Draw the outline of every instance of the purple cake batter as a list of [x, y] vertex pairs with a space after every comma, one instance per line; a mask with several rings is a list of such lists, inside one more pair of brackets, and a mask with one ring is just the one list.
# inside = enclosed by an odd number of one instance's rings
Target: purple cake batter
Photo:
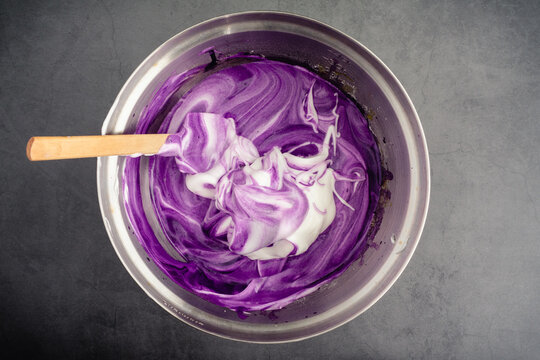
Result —
[[[211, 74], [179, 98], [175, 94], [185, 82], [203, 69], [197, 69], [169, 78], [156, 93], [139, 120], [135, 133], [146, 133], [159, 126], [159, 133], [178, 134], [169, 137], [159, 155], [148, 158], [148, 183], [152, 203], [143, 207], [140, 172], [141, 158], [127, 158], [124, 176], [124, 201], [134, 232], [152, 260], [174, 281], [187, 290], [213, 303], [238, 311], [277, 310], [311, 293], [340, 274], [366, 250], [368, 233], [379, 198], [381, 179], [380, 157], [376, 143], [365, 119], [357, 106], [334, 86], [304, 68], [270, 60], [252, 58], [251, 62], [226, 68]], [[147, 218], [148, 210], [155, 214], [166, 239], [157, 238]]]

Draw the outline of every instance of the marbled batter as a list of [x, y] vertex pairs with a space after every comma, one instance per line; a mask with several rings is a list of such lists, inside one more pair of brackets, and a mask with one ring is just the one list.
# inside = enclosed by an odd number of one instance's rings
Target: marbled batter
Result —
[[160, 155], [149, 158], [148, 180], [152, 201], [151, 206], [168, 244], [160, 243], [149, 223], [141, 201], [140, 158], [127, 158], [124, 176], [124, 201], [135, 233], [151, 259], [173, 280], [184, 288], [216, 304], [240, 311], [271, 310], [279, 309], [314, 291], [340, 274], [363, 253], [367, 245], [367, 235], [379, 197], [381, 177], [380, 159], [376, 143], [365, 119], [356, 105], [334, 86], [304, 68], [264, 59], [226, 68], [208, 76], [179, 99], [173, 95], [198, 69], [169, 78], [157, 92], [139, 120], [136, 133], [145, 133], [160, 121], [159, 133], [178, 134], [169, 138]]

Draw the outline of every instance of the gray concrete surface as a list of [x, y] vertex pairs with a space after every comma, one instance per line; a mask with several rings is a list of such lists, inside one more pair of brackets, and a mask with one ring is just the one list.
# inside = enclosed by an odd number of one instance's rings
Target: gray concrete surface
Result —
[[[218, 358], [223, 359], [378, 358], [540, 359], [540, 118], [540, 1], [338, 1], [314, 3], [306, 1], [80, 1], [4, 1], [0, 2], [0, 170], [1, 251], [0, 256], [0, 351], [50, 358]], [[25, 157], [25, 143], [31, 135], [97, 134], [115, 96], [134, 68], [158, 45], [185, 28], [216, 15], [251, 9], [269, 9], [293, 12], [321, 20], [353, 36], [377, 54], [401, 80], [417, 108], [427, 136], [432, 165], [433, 183], [430, 211], [422, 240], [408, 268], [389, 292], [366, 313], [337, 330], [300, 343], [268, 346], [237, 343], [207, 335], [176, 320], [145, 295], [123, 268], [107, 238], [98, 208], [95, 179], [95, 159], [30, 164]]]

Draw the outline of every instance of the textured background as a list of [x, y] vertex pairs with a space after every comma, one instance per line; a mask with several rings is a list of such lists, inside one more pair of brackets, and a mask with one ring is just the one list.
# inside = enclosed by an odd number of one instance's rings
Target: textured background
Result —
[[[540, 1], [477, 2], [461, 1], [334, 1], [315, 4], [309, 1], [83, 1], [76, 3], [52, 0], [35, 2], [4, 0], [0, 1], [0, 184], [1, 237], [0, 266], [0, 352], [75, 358], [159, 357], [236, 359], [241, 358], [473, 358], [528, 359], [540, 357], [540, 183], [540, 51]], [[423, 122], [430, 150], [433, 184], [430, 211], [422, 240], [408, 268], [388, 293], [366, 313], [337, 330], [300, 343], [262, 346], [232, 342], [202, 333], [176, 320], [145, 295], [124, 269], [113, 250], [102, 223], [96, 195], [95, 160], [73, 160], [33, 164], [25, 159], [25, 143], [31, 135], [70, 135], [99, 134], [102, 122], [119, 90], [134, 68], [161, 43], [185, 28], [217, 15], [256, 8], [294, 12], [321, 20], [353, 36], [377, 54], [390, 67], [408, 91]]]

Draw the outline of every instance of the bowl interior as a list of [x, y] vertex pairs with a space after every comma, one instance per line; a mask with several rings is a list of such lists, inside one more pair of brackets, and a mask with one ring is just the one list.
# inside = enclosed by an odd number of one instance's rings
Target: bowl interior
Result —
[[[217, 335], [239, 340], [261, 342], [276, 342], [298, 340], [327, 331], [353, 318], [373, 304], [395, 281], [409, 260], [419, 239], [425, 218], [429, 193], [429, 170], [424, 136], [416, 113], [407, 95], [397, 80], [381, 61], [360, 44], [331, 28], [309, 19], [281, 13], [244, 13], [214, 19], [191, 28], [171, 39], [149, 56], [133, 74], [121, 91], [103, 125], [103, 134], [129, 133], [134, 131], [139, 116], [157, 88], [171, 75], [208, 63], [211, 57], [203, 51], [210, 47], [219, 52], [232, 55], [241, 52], [250, 52], [272, 58], [296, 62], [316, 71], [337, 84], [360, 104], [366, 107], [371, 128], [378, 140], [384, 165], [395, 177], [384, 186], [391, 192], [391, 199], [386, 203], [383, 220], [374, 241], [378, 248], [371, 248], [341, 276], [312, 294], [278, 311], [253, 314], [241, 319], [235, 312], [210, 303], [184, 290], [169, 279], [152, 263], [132, 232], [123, 204], [122, 177], [124, 161], [120, 156], [98, 159], [98, 190], [104, 222], [114, 247], [126, 268], [143, 289], [157, 302], [174, 316], [200, 329]], [[141, 174], [145, 174], [146, 165], [143, 160]]]

